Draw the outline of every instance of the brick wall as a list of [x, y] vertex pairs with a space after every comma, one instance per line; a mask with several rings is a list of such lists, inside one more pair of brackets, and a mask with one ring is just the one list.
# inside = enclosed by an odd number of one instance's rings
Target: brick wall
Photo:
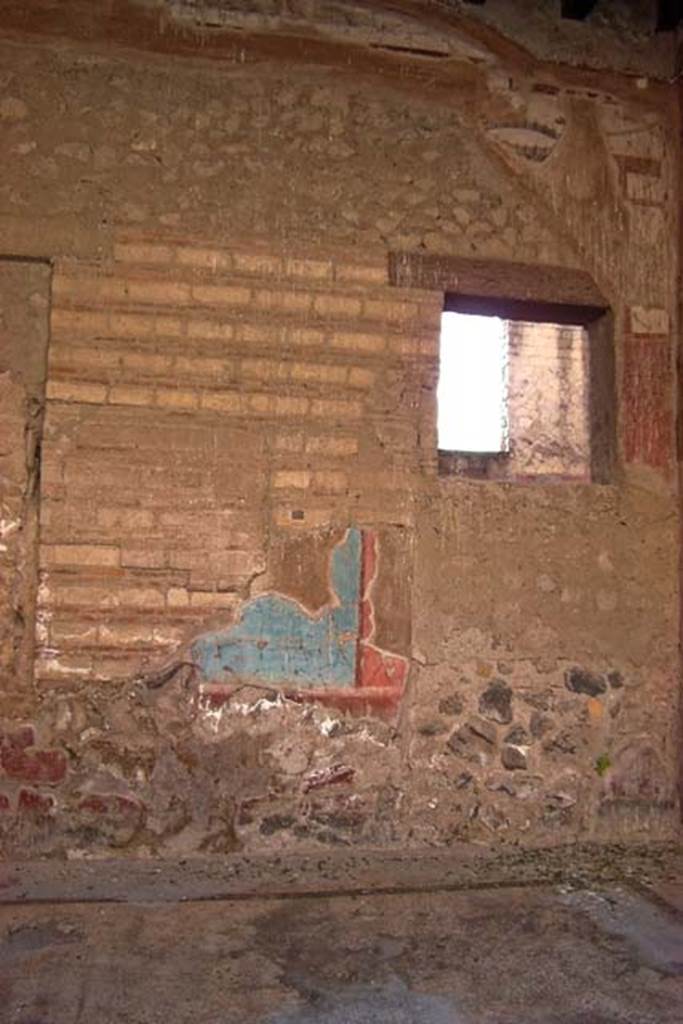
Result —
[[[290, 34], [163, 31], [139, 5], [63, 40], [76, 7], [54, 22], [29, 1], [1, 50], [3, 177], [0, 196], [3, 254], [54, 263], [48, 387], [40, 489], [40, 579], [36, 680], [12, 667], [0, 694], [0, 832], [3, 848], [21, 853], [172, 855], [330, 843], [422, 845], [467, 841], [535, 844], [581, 837], [671, 836], [676, 818], [679, 509], [672, 485], [674, 388], [676, 151], [668, 86], [540, 64], [491, 39], [473, 46], [446, 21], [437, 23], [448, 61], [379, 50], [330, 28], [330, 40]], [[600, 330], [593, 421], [617, 441], [598, 480], [473, 481], [438, 475], [434, 393], [441, 294], [387, 284], [389, 256], [476, 264], [477, 296], [492, 298], [511, 260], [537, 279], [515, 298], [573, 303], [557, 293], [566, 270], [579, 271], [611, 310]], [[198, 634], [230, 644], [233, 619], [268, 607], [273, 594], [285, 649], [289, 613], [307, 628], [353, 610], [335, 649], [355, 647], [360, 682], [405, 679], [389, 706], [354, 707], [327, 691], [311, 702], [269, 686], [210, 694], [183, 661]], [[23, 402], [13, 377], [3, 405], [2, 501], [14, 497]], [[349, 536], [364, 553], [353, 562], [354, 601], [336, 603], [330, 562]], [[35, 567], [36, 546], [10, 564]]]
[[388, 287], [385, 257], [364, 261], [333, 253], [297, 258], [260, 247], [218, 249], [169, 240], [155, 243], [138, 240], [117, 243], [114, 262], [97, 264], [61, 260], [55, 269], [41, 495], [41, 571], [37, 680], [48, 687], [72, 677], [103, 680], [129, 675], [216, 619], [227, 618], [267, 566], [273, 532], [396, 521], [412, 522], [411, 478], [420, 468], [419, 417], [420, 385], [426, 371], [432, 372], [442, 296]]

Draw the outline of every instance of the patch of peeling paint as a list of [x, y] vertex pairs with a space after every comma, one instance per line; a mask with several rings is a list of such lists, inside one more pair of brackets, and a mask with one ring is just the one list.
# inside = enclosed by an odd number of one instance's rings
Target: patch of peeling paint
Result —
[[192, 655], [207, 680], [218, 681], [230, 676], [276, 684], [293, 684], [298, 687], [317, 686], [352, 686], [355, 680], [358, 630], [361, 551], [361, 531], [351, 527], [332, 553], [330, 572], [331, 601], [315, 615], [292, 598], [276, 593], [260, 595], [244, 604], [235, 623], [226, 629], [204, 635], [193, 644]]
[[[333, 550], [330, 560], [330, 602], [314, 614], [292, 598], [276, 593], [262, 594], [246, 603], [238, 614], [237, 621], [229, 627], [198, 637], [191, 646], [192, 659], [198, 666], [204, 680], [203, 693], [207, 703], [219, 708], [225, 702], [241, 714], [250, 714], [262, 704], [273, 705], [267, 698], [243, 705], [234, 702], [234, 684], [287, 689], [295, 699], [313, 699], [343, 707], [366, 704], [394, 709], [404, 690], [409, 670], [409, 658], [381, 648], [374, 642], [376, 629], [373, 591], [378, 575], [380, 556], [377, 532], [351, 527]], [[331, 735], [337, 723], [332, 719], [320, 726], [322, 735]]]

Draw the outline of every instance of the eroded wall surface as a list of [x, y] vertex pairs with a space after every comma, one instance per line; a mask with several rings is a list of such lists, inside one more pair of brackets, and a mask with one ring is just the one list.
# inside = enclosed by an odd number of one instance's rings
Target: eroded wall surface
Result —
[[46, 264], [0, 260], [0, 483], [0, 686], [4, 693], [25, 692], [32, 679], [35, 610], [38, 567], [37, 547], [39, 470], [46, 369], [50, 270]]
[[[0, 187], [0, 224], [8, 251], [54, 260], [40, 488], [40, 571], [34, 676], [25, 671], [21, 701], [10, 684], [2, 693], [2, 826], [6, 849], [174, 854], [312, 843], [445, 843], [466, 839], [534, 844], [578, 838], [668, 836], [676, 828], [678, 519], [674, 485], [672, 348], [675, 280], [673, 110], [666, 87], [611, 77], [601, 85], [489, 49], [448, 28], [450, 55], [434, 74], [403, 54], [373, 68], [338, 61], [338, 52], [299, 63], [305, 48], [228, 51], [180, 58], [17, 38], [2, 44], [2, 144], [7, 172]], [[393, 286], [386, 254], [403, 250], [473, 256], [589, 270], [613, 311], [618, 384], [618, 460], [610, 483], [495, 483], [438, 476], [434, 399], [442, 293]], [[350, 543], [353, 557], [339, 569], [334, 556]]]

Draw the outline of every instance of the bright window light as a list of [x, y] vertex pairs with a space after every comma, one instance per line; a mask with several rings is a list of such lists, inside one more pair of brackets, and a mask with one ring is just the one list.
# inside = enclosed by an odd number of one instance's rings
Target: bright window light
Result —
[[506, 451], [508, 446], [506, 386], [508, 349], [506, 323], [498, 317], [443, 312], [441, 323], [440, 348], [440, 370], [437, 394], [438, 406], [438, 448], [443, 451], [482, 452], [492, 453]]

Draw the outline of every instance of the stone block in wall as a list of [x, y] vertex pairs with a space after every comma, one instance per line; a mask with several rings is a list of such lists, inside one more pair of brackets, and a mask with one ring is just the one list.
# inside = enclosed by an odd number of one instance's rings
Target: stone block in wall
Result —
[[631, 306], [629, 311], [630, 317], [630, 330], [633, 335], [660, 336], [664, 337], [668, 336], [670, 329], [670, 318], [667, 310], [657, 307]]

